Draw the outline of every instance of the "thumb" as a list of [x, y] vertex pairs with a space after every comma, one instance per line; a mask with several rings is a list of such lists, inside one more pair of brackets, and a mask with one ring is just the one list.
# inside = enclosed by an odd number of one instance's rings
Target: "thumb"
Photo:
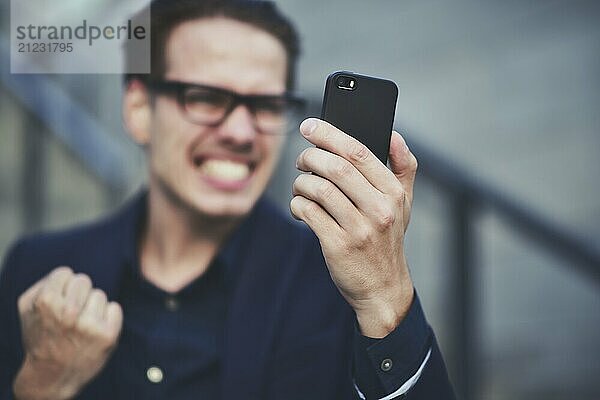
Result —
[[415, 156], [410, 151], [403, 137], [397, 132], [393, 130], [390, 144], [389, 161], [391, 170], [402, 185], [404, 192], [404, 203], [403, 208], [404, 226], [405, 232], [410, 218], [410, 211], [412, 207], [414, 183], [418, 164]]
[[391, 138], [389, 154], [389, 161], [391, 170], [399, 181], [400, 181], [411, 200], [412, 198], [412, 192], [417, 169], [417, 161], [415, 156], [410, 151], [403, 137], [397, 132], [393, 130]]

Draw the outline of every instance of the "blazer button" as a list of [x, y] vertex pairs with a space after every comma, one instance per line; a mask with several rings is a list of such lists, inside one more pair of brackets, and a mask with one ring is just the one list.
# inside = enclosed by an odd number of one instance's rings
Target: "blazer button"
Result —
[[163, 373], [161, 369], [156, 366], [152, 366], [147, 369], [147, 378], [150, 382], [155, 383], [160, 383], [163, 379]]
[[393, 364], [392, 360], [388, 358], [387, 358], [383, 360], [380, 365], [380, 369], [385, 372], [389, 372], [392, 368]]
[[177, 298], [170, 296], [165, 299], [165, 307], [170, 311], [177, 311], [179, 307], [179, 302]]

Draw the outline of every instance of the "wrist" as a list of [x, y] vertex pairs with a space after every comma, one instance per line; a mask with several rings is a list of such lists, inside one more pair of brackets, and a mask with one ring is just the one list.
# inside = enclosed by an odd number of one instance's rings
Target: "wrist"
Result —
[[396, 329], [402, 322], [408, 313], [412, 304], [414, 297], [414, 289], [411, 284], [410, 290], [399, 290], [390, 296], [385, 296], [375, 297], [371, 300], [363, 301], [361, 305], [354, 308], [356, 315], [359, 328], [362, 335], [373, 338], [383, 338]]
[[67, 400], [72, 398], [76, 395], [77, 390], [61, 382], [61, 380], [55, 372], [56, 368], [49, 366], [43, 366], [36, 362], [27, 355], [13, 383], [13, 392], [16, 400]]

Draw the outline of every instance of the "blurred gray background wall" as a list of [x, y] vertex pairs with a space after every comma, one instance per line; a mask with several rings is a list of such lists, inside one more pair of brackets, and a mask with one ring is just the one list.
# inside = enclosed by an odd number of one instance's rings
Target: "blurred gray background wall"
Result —
[[[600, 186], [597, 179], [600, 172], [600, 2], [591, 1], [528, 1], [354, 0], [304, 1], [276, 0], [297, 24], [304, 40], [299, 89], [318, 108], [326, 75], [341, 68], [391, 78], [401, 87], [395, 122], [411, 143], [421, 149], [421, 165], [427, 165], [426, 154], [441, 158], [449, 174], [489, 189], [591, 251], [600, 252]], [[595, 273], [583, 273], [576, 259], [559, 255], [548, 243], [535, 241], [501, 210], [485, 206], [469, 209], [473, 239], [473, 270], [469, 270], [471, 315], [467, 327], [472, 354], [461, 354], [456, 325], [464, 322], [461, 309], [456, 308], [457, 269], [453, 265], [453, 241], [461, 238], [455, 227], [456, 200], [440, 182], [420, 174], [417, 182], [414, 209], [408, 236], [408, 255], [416, 285], [462, 395], [466, 358], [470, 358], [470, 399], [600, 399], [600, 294], [599, 265], [591, 265]], [[7, 47], [8, 7], [6, 0], [0, 7], [2, 25], [0, 111], [0, 256], [20, 234], [41, 229], [55, 229], [93, 218], [115, 208], [141, 184], [144, 170], [142, 153], [125, 137], [120, 122], [120, 77], [81, 75], [28, 77], [9, 75]], [[297, 135], [291, 137], [278, 174], [269, 191], [285, 207], [289, 197], [295, 157], [306, 144]], [[59, 132], [83, 115], [96, 126], [104, 141], [85, 143], [87, 153]], [[59, 92], [67, 101], [40, 111], [31, 99], [43, 99], [49, 105]], [[120, 149], [113, 158], [102, 159], [100, 143], [109, 143]], [[111, 7], [112, 1], [95, 1], [89, 9], [100, 12]], [[44, 89], [29, 94], [23, 79]], [[85, 138], [89, 132], [75, 132]]]

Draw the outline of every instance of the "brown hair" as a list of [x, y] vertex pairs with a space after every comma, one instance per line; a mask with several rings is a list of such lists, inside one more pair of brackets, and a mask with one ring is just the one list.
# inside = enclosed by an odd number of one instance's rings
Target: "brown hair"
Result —
[[[150, 4], [150, 16], [151, 32], [150, 36], [151, 70], [150, 74], [125, 74], [124, 79], [126, 84], [135, 79], [139, 80], [143, 83], [163, 78], [166, 71], [165, 48], [170, 34], [176, 27], [185, 22], [201, 18], [218, 17], [225, 17], [252, 25], [269, 33], [279, 40], [286, 50], [288, 68], [286, 82], [287, 90], [292, 90], [295, 84], [296, 66], [300, 50], [298, 34], [291, 22], [279, 11], [273, 2], [261, 0], [153, 0]], [[128, 66], [133, 63], [133, 58], [138, 56], [126, 45], [125, 50], [125, 61]], [[148, 9], [144, 9], [131, 19], [134, 21]]]

